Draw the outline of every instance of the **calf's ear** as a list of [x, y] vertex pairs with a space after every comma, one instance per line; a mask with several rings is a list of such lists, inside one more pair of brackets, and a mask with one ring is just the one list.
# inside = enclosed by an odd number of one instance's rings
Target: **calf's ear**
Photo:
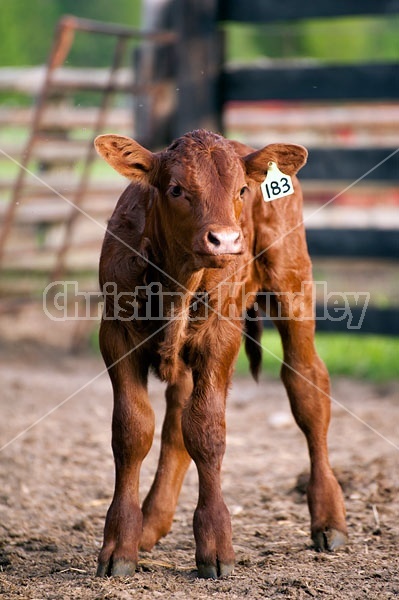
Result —
[[122, 175], [134, 181], [149, 182], [153, 170], [156, 162], [156, 158], [154, 154], [143, 147], [131, 138], [112, 134], [98, 136], [94, 141], [95, 148], [100, 156], [118, 172]]
[[280, 170], [284, 173], [291, 176], [295, 175], [306, 162], [308, 154], [307, 150], [303, 146], [291, 144], [282, 144], [278, 143], [268, 145], [261, 149], [253, 152], [244, 157], [244, 163], [248, 176], [257, 181], [262, 182], [268, 169], [269, 162], [275, 162]]

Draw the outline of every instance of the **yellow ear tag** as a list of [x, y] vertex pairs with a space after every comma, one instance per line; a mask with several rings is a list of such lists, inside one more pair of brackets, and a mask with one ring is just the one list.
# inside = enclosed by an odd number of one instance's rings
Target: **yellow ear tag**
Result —
[[281, 172], [275, 162], [270, 161], [268, 164], [268, 170], [265, 179], [261, 185], [262, 194], [265, 202], [271, 201], [294, 193], [294, 190], [291, 177]]

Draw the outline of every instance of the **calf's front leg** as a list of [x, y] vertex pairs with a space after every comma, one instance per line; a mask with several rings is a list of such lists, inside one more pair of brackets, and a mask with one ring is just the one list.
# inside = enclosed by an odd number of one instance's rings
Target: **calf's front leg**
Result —
[[172, 526], [173, 518], [183, 480], [191, 460], [184, 443], [183, 439], [181, 421], [183, 408], [192, 392], [192, 380], [191, 371], [181, 367], [179, 376], [176, 383], [168, 385], [166, 392], [166, 412], [162, 430], [161, 447], [158, 467], [154, 481], [142, 507], [144, 520], [140, 547], [144, 550], [150, 550], [159, 539], [167, 534]]
[[114, 496], [106, 517], [103, 545], [98, 558], [97, 576], [122, 576], [133, 575], [137, 567], [139, 542], [142, 534], [143, 518], [139, 503], [139, 477], [141, 465], [151, 446], [154, 432], [154, 418], [153, 411], [148, 401], [146, 385], [147, 371], [143, 372], [143, 368], [138, 356], [134, 354], [122, 358], [128, 351], [117, 330], [108, 335], [103, 332], [107, 328], [103, 326], [100, 335], [102, 353], [109, 370], [114, 392], [114, 406], [112, 424], [112, 446], [115, 463], [115, 487]]
[[186, 447], [197, 467], [199, 480], [199, 491], [198, 502], [194, 515], [193, 525], [196, 544], [196, 562], [198, 570], [198, 576], [204, 578], [215, 578], [230, 574], [234, 566], [234, 551], [232, 545], [232, 536], [230, 515], [223, 499], [221, 487], [221, 468], [225, 447], [226, 428], [225, 423], [225, 401], [226, 391], [205, 386], [196, 385], [192, 397], [183, 412], [182, 425], [183, 435]]

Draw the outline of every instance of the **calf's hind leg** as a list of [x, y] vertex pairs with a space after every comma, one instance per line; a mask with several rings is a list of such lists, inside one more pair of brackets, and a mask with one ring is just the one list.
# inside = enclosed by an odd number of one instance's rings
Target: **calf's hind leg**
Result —
[[142, 530], [143, 519], [139, 503], [139, 477], [141, 464], [151, 447], [154, 430], [154, 415], [147, 396], [147, 369], [142, 367], [143, 361], [135, 352], [125, 356], [129, 351], [123, 336], [117, 327], [113, 327], [113, 323], [107, 322], [102, 325], [100, 333], [100, 342], [103, 356], [108, 368], [114, 391], [114, 406], [112, 424], [112, 445], [115, 463], [115, 487], [114, 496], [106, 517], [103, 545], [98, 558], [97, 576], [121, 576], [132, 575], [135, 571], [138, 559], [138, 548]]
[[[281, 376], [288, 394], [294, 418], [306, 437], [309, 452], [311, 469], [307, 495], [311, 519], [311, 535], [317, 550], [334, 550], [346, 543], [347, 531], [345, 519], [345, 510], [342, 492], [329, 463], [327, 444], [327, 435], [330, 418], [330, 389], [328, 371], [317, 353], [314, 343], [314, 322], [313, 318], [301, 319], [301, 314], [297, 312], [293, 320], [286, 305], [284, 297], [281, 304], [282, 310], [281, 316], [291, 316], [290, 320], [274, 320], [281, 335], [284, 353], [284, 361], [281, 371]], [[311, 315], [311, 298], [305, 298], [302, 307], [303, 315]], [[308, 307], [307, 312], [303, 310], [304, 305]]]
[[178, 498], [184, 477], [191, 460], [184, 443], [181, 424], [182, 410], [192, 391], [192, 373], [183, 367], [176, 383], [169, 385], [166, 391], [166, 412], [162, 432], [160, 457], [157, 472], [152, 486], [144, 501], [142, 509], [144, 519], [143, 530], [140, 547], [145, 550], [150, 550], [159, 539], [167, 534], [171, 527]]

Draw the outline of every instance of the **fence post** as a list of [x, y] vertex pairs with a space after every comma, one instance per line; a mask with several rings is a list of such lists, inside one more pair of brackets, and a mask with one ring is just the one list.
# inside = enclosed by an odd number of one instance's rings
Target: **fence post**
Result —
[[193, 129], [204, 128], [216, 131], [222, 131], [220, 94], [219, 93], [223, 49], [222, 36], [217, 26], [218, 8], [218, 0], [174, 0], [175, 9], [173, 13], [175, 20], [175, 29], [178, 35], [177, 48], [177, 106], [174, 136], [179, 136]]
[[[135, 129], [135, 137], [143, 145], [154, 150], [164, 147], [169, 144], [174, 135], [174, 126], [176, 114], [176, 46], [172, 44], [160, 44], [156, 42], [144, 41], [139, 47], [135, 49], [133, 58], [135, 83], [145, 86], [157, 84], [157, 93], [145, 93], [137, 95], [134, 99]], [[145, 31], [170, 30], [174, 29], [174, 0], [145, 0], [143, 7], [143, 27]]]

